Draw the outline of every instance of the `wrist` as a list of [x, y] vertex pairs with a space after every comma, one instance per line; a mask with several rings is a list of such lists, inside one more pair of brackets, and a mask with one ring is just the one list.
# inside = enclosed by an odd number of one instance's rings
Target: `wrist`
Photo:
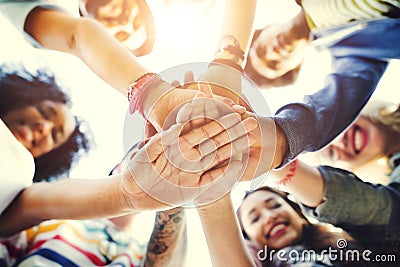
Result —
[[276, 123], [275, 122], [276, 132], [276, 146], [275, 155], [273, 161], [272, 168], [276, 168], [280, 166], [283, 162], [284, 158], [285, 158], [289, 151], [289, 146], [287, 138], [284, 132], [280, 126]]
[[[124, 211], [133, 212], [137, 212], [142, 211], [140, 204], [144, 200], [140, 198], [146, 194], [143, 192], [129, 172], [121, 175], [119, 186], [120, 184], [120, 189], [118, 189], [116, 193], [116, 197], [120, 200], [121, 209]], [[125, 176], [129, 175], [129, 177]], [[142, 192], [143, 194], [139, 193]]]
[[[148, 90], [146, 95], [144, 96], [143, 105], [143, 109], [144, 117], [152, 123], [153, 125], [158, 127], [158, 131], [161, 129], [162, 125], [162, 120], [155, 111], [155, 107], [161, 102], [165, 100], [168, 93], [173, 87], [171, 84], [165, 81], [160, 81], [162, 82], [157, 83], [152, 86], [151, 90]], [[167, 115], [169, 114], [165, 114], [163, 115]]]
[[129, 110], [131, 114], [138, 110], [142, 116], [147, 120], [152, 107], [172, 86], [168, 83], [162, 80], [161, 76], [156, 73], [146, 73], [142, 75], [129, 85], [128, 95], [128, 99], [130, 102], [130, 106]]
[[229, 191], [227, 194], [226, 194], [222, 197], [208, 204], [199, 206], [196, 207], [198, 214], [202, 217], [215, 216], [218, 214], [222, 215], [224, 213], [228, 210], [233, 208], [232, 204], [231, 195]]
[[294, 176], [295, 176], [298, 164], [298, 162], [297, 158], [291, 162], [285, 169], [286, 169], [286, 174], [283, 178], [278, 181], [277, 186], [279, 189], [286, 187], [291, 181]]
[[208, 66], [206, 76], [206, 80], [211, 83], [216, 84], [212, 88], [214, 94], [226, 97], [232, 99], [235, 103], [239, 103], [240, 98], [242, 95], [242, 73], [231, 67], [223, 64], [217, 63], [213, 63]]
[[176, 108], [187, 99], [180, 99], [179, 97], [184, 97], [185, 92], [177, 97], [176, 90], [193, 91], [195, 90], [178, 89], [174, 88], [170, 83], [166, 82], [162, 82], [153, 88], [146, 97], [144, 104], [144, 115], [147, 120], [153, 125], [157, 132], [168, 129], [170, 125], [166, 125], [166, 121], [169, 117], [175, 124], [175, 120], [171, 118], [173, 116], [172, 112], [177, 112]]

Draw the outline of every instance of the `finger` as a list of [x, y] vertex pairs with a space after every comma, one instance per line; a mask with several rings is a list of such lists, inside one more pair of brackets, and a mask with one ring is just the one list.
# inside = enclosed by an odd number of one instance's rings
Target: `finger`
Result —
[[192, 113], [193, 107], [192, 103], [186, 103], [185, 105], [180, 108], [177, 114], [176, 122], [179, 123], [184, 123], [189, 121]]
[[171, 84], [173, 87], [177, 87], [181, 88], [181, 85], [179, 81], [177, 80], [173, 80], [171, 83]]
[[168, 163], [168, 159], [167, 159], [165, 150], [167, 150], [166, 148], [163, 153], [162, 152], [156, 160], [155, 159], [154, 165], [154, 169], [157, 173], [160, 177], [161, 175], [161, 173], [164, 172], [165, 168]]
[[183, 150], [190, 149], [194, 146], [200, 144], [203, 140], [211, 138], [216, 135], [230, 128], [236, 124], [241, 122], [240, 119], [240, 115], [235, 113], [231, 113], [222, 117], [218, 120], [211, 122], [186, 134], [181, 136], [179, 139], [179, 141]]
[[230, 112], [228, 112], [224, 114], [220, 111], [226, 109], [225, 104], [213, 98], [207, 98], [203, 100], [205, 101], [204, 111], [205, 115], [207, 118], [216, 119]]
[[194, 73], [191, 71], [187, 71], [186, 73], [185, 71], [184, 78], [184, 83], [186, 83], [193, 82], [194, 80]]
[[152, 137], [149, 141], [144, 147], [145, 148], [141, 150], [137, 153], [146, 153], [150, 162], [152, 162], [158, 158], [160, 154], [164, 151], [165, 147], [173, 143], [179, 136], [182, 129], [182, 125], [181, 124], [177, 124], [172, 126], [167, 130]]
[[206, 97], [211, 98], [213, 97], [213, 94], [211, 86], [208, 83], [200, 82], [199, 81], [198, 86], [199, 91], [204, 93]]
[[202, 186], [209, 184], [223, 177], [237, 177], [238, 173], [239, 173], [243, 166], [242, 162], [238, 161], [233, 161], [228, 164], [214, 169], [209, 170], [203, 173], [200, 178], [199, 185]]
[[206, 155], [211, 153], [220, 147], [234, 140], [247, 134], [253, 130], [257, 127], [257, 121], [253, 118], [249, 118], [244, 120], [242, 124], [238, 124], [234, 126], [207, 140], [199, 144], [199, 150], [202, 155]]
[[[257, 126], [257, 122], [254, 118], [250, 118], [231, 127], [225, 127], [218, 124], [221, 130], [227, 128], [213, 137], [207, 137], [207, 130], [202, 131], [203, 128], [193, 130], [188, 134], [182, 135], [169, 151], [168, 158], [173, 161], [176, 160], [178, 165], [184, 164], [185, 169], [189, 169], [192, 171], [198, 171], [210, 164], [214, 161], [215, 154], [214, 152], [219, 148], [233, 142], [241, 136], [245, 136]], [[230, 150], [226, 146], [223, 151], [227, 151], [228, 154], [221, 157], [218, 155], [217, 162], [220, 158], [225, 159], [231, 155], [235, 154], [243, 148], [249, 146], [242, 145], [238, 142], [244, 142], [244, 139], [231, 144], [232, 148], [237, 146], [238, 150]], [[238, 114], [232, 114], [224, 117], [223, 119], [234, 117], [238, 118]], [[202, 141], [198, 144], [192, 141], [196, 142], [195, 137]], [[201, 158], [207, 158], [202, 161], [206, 163], [200, 164], [197, 163], [203, 159]], [[207, 157], [210, 153], [211, 156]]]
[[232, 107], [233, 111], [234, 111], [242, 115], [246, 112], [246, 108], [242, 106], [238, 105], [233, 105]]
[[252, 144], [254, 143], [255, 139], [252, 134], [248, 134], [237, 139], [217, 149], [215, 153], [211, 153], [207, 155], [200, 160], [203, 170], [210, 169], [220, 164], [226, 160], [244, 151], [249, 149]]
[[193, 107], [192, 112], [190, 118], [190, 123], [193, 128], [198, 128], [204, 125], [206, 122], [207, 117], [205, 113], [205, 106], [206, 102], [205, 95], [203, 92], [198, 92], [195, 96], [195, 98], [192, 103], [193, 103]]

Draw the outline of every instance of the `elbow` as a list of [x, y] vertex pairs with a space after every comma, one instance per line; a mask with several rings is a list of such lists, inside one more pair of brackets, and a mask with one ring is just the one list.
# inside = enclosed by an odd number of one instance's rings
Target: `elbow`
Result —
[[81, 18], [77, 19], [73, 26], [72, 31], [67, 40], [67, 49], [73, 54], [79, 56], [84, 47], [92, 37], [94, 33], [100, 30], [104, 30], [102, 25], [94, 19], [86, 18]]

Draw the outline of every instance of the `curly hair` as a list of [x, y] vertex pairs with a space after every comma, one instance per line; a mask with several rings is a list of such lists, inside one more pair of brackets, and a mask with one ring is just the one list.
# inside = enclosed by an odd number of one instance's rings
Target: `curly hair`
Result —
[[[267, 89], [275, 87], [281, 87], [291, 85], [297, 81], [302, 64], [291, 70], [281, 76], [274, 79], [270, 79], [262, 75], [254, 68], [251, 59], [248, 52], [246, 59], [246, 63], [244, 71], [244, 74], [254, 82], [259, 88], [263, 89]], [[261, 33], [265, 29], [260, 29], [256, 30], [254, 34], [252, 39], [251, 44], [252, 45]]]
[[[70, 98], [60, 87], [57, 83], [53, 74], [46, 69], [38, 69], [35, 73], [31, 73], [21, 66], [2, 65], [0, 68], [0, 118], [10, 111], [31, 105], [35, 105], [44, 100], [49, 100], [65, 104], [70, 108], [72, 104]], [[67, 177], [71, 168], [77, 163], [80, 156], [88, 152], [92, 144], [92, 135], [90, 129], [85, 121], [80, 118], [75, 116], [76, 126], [73, 132], [66, 142], [57, 148], [39, 157], [35, 158], [35, 172], [33, 182], [49, 181]]]

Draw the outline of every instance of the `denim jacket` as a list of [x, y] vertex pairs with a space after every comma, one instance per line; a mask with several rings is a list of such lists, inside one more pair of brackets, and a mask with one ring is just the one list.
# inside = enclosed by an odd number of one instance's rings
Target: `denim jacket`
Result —
[[326, 77], [323, 88], [313, 94], [304, 97], [303, 102], [288, 104], [278, 109], [274, 116], [276, 122], [286, 134], [290, 150], [283, 163], [287, 163], [301, 153], [307, 151], [314, 151], [320, 149], [331, 141], [353, 121], [370, 98], [386, 69], [390, 59], [400, 59], [400, 19], [391, 19], [387, 18], [364, 22], [356, 22], [345, 26], [314, 33], [318, 47], [328, 49], [332, 57], [332, 72]]
[[[327, 166], [320, 166], [319, 168], [324, 180], [324, 201], [313, 209], [303, 206], [306, 212], [321, 221], [330, 223], [343, 229], [350, 234], [367, 249], [373, 253], [368, 257], [373, 258], [377, 255], [394, 255], [397, 261], [396, 262], [400, 261], [400, 181], [399, 183], [400, 166], [396, 167], [390, 175], [396, 174], [391, 183], [386, 186], [364, 182], [353, 174], [347, 171]], [[385, 266], [397, 266], [395, 263], [387, 262]]]

